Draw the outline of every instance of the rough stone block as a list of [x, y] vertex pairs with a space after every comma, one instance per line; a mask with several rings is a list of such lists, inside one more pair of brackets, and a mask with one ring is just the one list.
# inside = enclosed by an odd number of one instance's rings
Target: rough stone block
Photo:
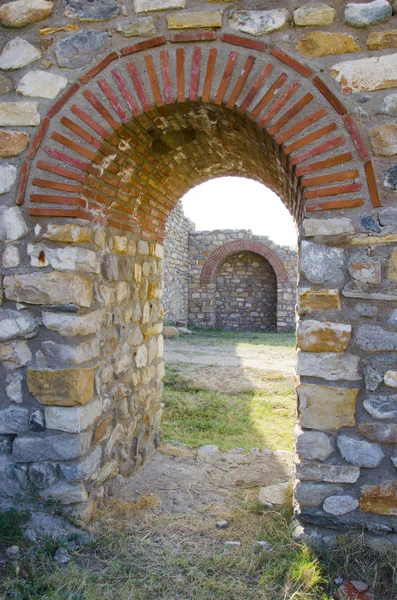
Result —
[[217, 12], [188, 12], [172, 13], [167, 16], [168, 29], [177, 29], [200, 28], [218, 28], [222, 26], [222, 16], [220, 12], [216, 11]]
[[360, 363], [359, 358], [351, 354], [331, 353], [315, 353], [298, 350], [297, 359], [297, 374], [302, 376], [317, 377], [325, 379], [329, 381], [345, 380], [352, 381], [357, 381], [361, 379], [359, 368]]
[[360, 507], [363, 512], [368, 512], [376, 514], [389, 515], [397, 515], [397, 480], [390, 481], [387, 481], [379, 485], [365, 485], [361, 488]]
[[115, 18], [119, 13], [119, 8], [115, 0], [97, 0], [93, 3], [92, 0], [64, 0], [63, 4], [64, 6], [64, 13], [66, 17], [79, 20], [85, 22], [90, 22], [105, 21]]
[[159, 11], [178, 8], [185, 8], [186, 0], [134, 0], [134, 6], [137, 13], [149, 12], [154, 11]]
[[16, 434], [27, 431], [28, 427], [28, 410], [25, 408], [15, 406], [11, 406], [4, 409], [0, 409], [0, 434]]
[[242, 32], [255, 36], [259, 36], [283, 29], [287, 25], [289, 18], [289, 10], [282, 8], [280, 9], [257, 11], [235, 11], [232, 16], [229, 22], [231, 27]]
[[379, 326], [373, 325], [366, 325], [358, 328], [356, 335], [356, 343], [359, 348], [366, 351], [393, 351], [397, 350], [397, 332], [391, 332], [386, 330]]
[[104, 318], [104, 310], [98, 310], [82, 315], [77, 315], [65, 313], [43, 311], [42, 316], [44, 325], [50, 330], [55, 331], [61, 335], [67, 337], [80, 335], [84, 336], [97, 333], [101, 326]]
[[53, 7], [53, 2], [46, 0], [17, 0], [12, 2], [2, 4], [0, 8], [0, 22], [3, 26], [8, 27], [20, 28], [31, 23], [42, 21], [51, 15]]
[[392, 122], [370, 130], [369, 135], [374, 154], [377, 156], [392, 156], [397, 154], [397, 123]]
[[89, 31], [83, 31], [59, 41], [55, 44], [55, 54], [59, 66], [73, 69], [82, 67], [89, 64], [94, 59], [95, 59], [106, 50], [109, 42], [109, 37], [107, 33], [98, 31], [91, 30]]
[[92, 452], [82, 459], [74, 461], [62, 462], [59, 463], [59, 467], [66, 480], [70, 483], [82, 482], [88, 480], [100, 467], [102, 452], [101, 446], [97, 446]]
[[297, 347], [308, 352], [344, 352], [349, 343], [352, 329], [351, 325], [339, 323], [325, 322], [313, 320], [300, 320], [297, 333]]
[[40, 124], [40, 114], [38, 111], [38, 102], [28, 102], [0, 102], [0, 126], [36, 126]]
[[380, 446], [377, 444], [372, 444], [364, 440], [358, 439], [345, 435], [339, 435], [337, 439], [337, 444], [342, 457], [348, 462], [356, 466], [361, 467], [372, 468], [377, 467], [385, 455], [383, 453]]
[[71, 434], [65, 433], [43, 437], [39, 435], [24, 436], [20, 435], [15, 439], [13, 446], [13, 460], [16, 462], [29, 462], [51, 460], [51, 461], [76, 459], [86, 454], [90, 446], [91, 436], [91, 432], [84, 432], [79, 434]]
[[397, 87], [397, 54], [386, 55], [341, 62], [332, 66], [329, 74], [334, 77], [341, 84], [343, 93], [351, 93], [372, 91]]
[[344, 15], [344, 21], [347, 25], [358, 28], [364, 28], [388, 21], [392, 15], [392, 8], [390, 4], [387, 0], [373, 0], [372, 2], [364, 3], [348, 3], [345, 8]]
[[357, 52], [361, 51], [360, 47], [355, 40], [350, 34], [342, 33], [336, 33], [316, 31], [314, 32], [307, 33], [305, 38], [298, 41], [298, 49], [303, 55], [311, 57], [318, 57], [351, 53]]
[[310, 384], [302, 384], [297, 387], [299, 399], [299, 423], [303, 427], [325, 431], [335, 431], [342, 427], [355, 425], [355, 408], [358, 389], [340, 388]]
[[[380, 395], [372, 396], [364, 400], [363, 406], [371, 416], [376, 419], [381, 420], [393, 419], [397, 418], [397, 395], [395, 394], [393, 395]], [[380, 377], [380, 381], [383, 379]]]
[[90, 307], [92, 300], [92, 282], [88, 277], [67, 273], [50, 272], [48, 273], [34, 273], [19, 275], [17, 274], [4, 277], [5, 297], [9, 300], [31, 304], [53, 304], [57, 305], [71, 303], [86, 308]]
[[297, 431], [296, 436], [296, 451], [300, 457], [309, 460], [318, 460], [323, 461], [333, 452], [334, 446], [332, 438], [324, 433], [317, 431], [304, 431], [297, 427], [296, 428]]
[[314, 462], [309, 462], [305, 463], [297, 464], [297, 478], [303, 481], [322, 481], [332, 483], [355, 483], [360, 475], [360, 468], [353, 466], [344, 466], [323, 464]]
[[29, 136], [26, 132], [10, 131], [0, 131], [0, 158], [5, 158], [17, 156], [22, 153], [26, 149], [29, 142]]
[[382, 443], [393, 444], [397, 443], [397, 425], [393, 424], [375, 423], [364, 423], [359, 425], [359, 429], [362, 434], [366, 437], [372, 441], [378, 442]]
[[28, 311], [17, 311], [9, 309], [0, 309], [0, 342], [5, 342], [17, 338], [27, 339], [36, 335], [39, 331], [40, 325], [38, 318]]
[[322, 505], [325, 499], [330, 496], [343, 492], [343, 487], [339, 485], [334, 485], [317, 483], [303, 482], [298, 482], [295, 488], [295, 498], [298, 503], [303, 506], [317, 507]]
[[133, 20], [126, 23], [121, 23], [117, 25], [117, 31], [123, 34], [124, 37], [143, 37], [153, 35], [156, 33], [156, 30], [153, 18], [151, 17], [142, 17], [142, 18]]
[[376, 32], [372, 32], [369, 36], [367, 40], [367, 46], [369, 50], [379, 50], [397, 47], [397, 30], [390, 30], [392, 31]]
[[38, 71], [30, 71], [23, 76], [18, 85], [17, 92], [23, 96], [30, 97], [37, 97], [50, 99], [54, 99], [67, 85], [67, 78], [44, 71], [36, 70]]
[[71, 224], [57, 225], [52, 225], [48, 225], [45, 233], [43, 233], [43, 238], [56, 242], [73, 243], [77, 243], [90, 242], [92, 237], [92, 232], [91, 228]]
[[323, 504], [323, 509], [326, 513], [334, 515], [339, 516], [352, 512], [358, 508], [359, 504], [358, 500], [349, 495], [336, 495], [326, 498]]
[[377, 284], [381, 283], [382, 278], [381, 269], [381, 262], [368, 262], [366, 263], [349, 263], [348, 269], [353, 278], [357, 281], [362, 284]]
[[13, 242], [27, 235], [28, 231], [28, 228], [23, 217], [21, 210], [17, 207], [0, 207], [0, 242]]
[[316, 3], [302, 6], [294, 10], [293, 17], [295, 25], [299, 27], [312, 26], [324, 26], [332, 24], [336, 13], [335, 9], [328, 5], [323, 3]]
[[62, 406], [50, 406], [45, 408], [45, 417], [47, 429], [53, 429], [73, 433], [78, 433], [85, 430], [96, 422], [97, 419], [101, 416], [103, 408], [103, 404], [101, 399], [96, 399], [83, 406], [64, 407]]
[[324, 310], [340, 309], [340, 294], [338, 289], [331, 289], [315, 290], [307, 288], [301, 288], [299, 292], [299, 312], [302, 313], [313, 311]]
[[4, 47], [0, 56], [0, 69], [5, 70], [13, 70], [21, 68], [41, 58], [41, 51], [22, 38], [16, 37], [9, 41]]
[[55, 484], [48, 489], [41, 493], [41, 496], [48, 500], [50, 499], [63, 505], [73, 504], [87, 501], [88, 497], [84, 484], [73, 485], [62, 481]]
[[45, 369], [35, 369], [29, 368], [27, 374], [27, 382], [30, 393], [43, 404], [48, 405], [68, 406], [83, 405], [90, 401], [94, 392], [94, 368], [89, 368], [85, 369], [81, 368], [57, 370]]
[[393, 388], [397, 388], [397, 371], [393, 370], [388, 370], [385, 374], [384, 378], [384, 382], [386, 386]]
[[331, 236], [347, 234], [354, 234], [355, 231], [351, 219], [344, 217], [339, 218], [319, 219], [304, 219], [303, 226], [306, 237], [321, 236]]
[[32, 359], [32, 355], [30, 349], [25, 341], [11, 341], [11, 342], [0, 345], [0, 363], [8, 370], [13, 370], [24, 366]]
[[300, 262], [300, 269], [303, 276], [313, 283], [320, 284], [325, 284], [331, 287], [338, 287], [343, 284], [344, 278], [344, 272], [345, 260], [343, 248], [333, 248], [325, 245], [312, 243], [313, 242], [302, 241], [301, 245]]
[[50, 265], [56, 270], [64, 271], [65, 270], [79, 271], [89, 273], [99, 273], [99, 264], [96, 252], [84, 248], [72, 247], [53, 248], [47, 247], [41, 244], [28, 244], [27, 249], [28, 254], [31, 258], [31, 265], [37, 267], [45, 267]]

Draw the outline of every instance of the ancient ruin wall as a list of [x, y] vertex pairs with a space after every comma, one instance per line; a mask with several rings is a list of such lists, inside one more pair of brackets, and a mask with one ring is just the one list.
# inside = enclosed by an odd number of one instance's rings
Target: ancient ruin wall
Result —
[[181, 203], [178, 203], [169, 216], [166, 227], [166, 236], [164, 242], [164, 255], [163, 272], [164, 292], [162, 301], [164, 308], [164, 321], [171, 323], [182, 322], [187, 323], [188, 315], [188, 290], [189, 268], [189, 233], [195, 229], [195, 225], [184, 215]]
[[[189, 323], [200, 328], [214, 328], [238, 330], [272, 330], [285, 331], [294, 329], [296, 321], [295, 311], [297, 276], [297, 252], [289, 247], [280, 247], [265, 236], [256, 236], [249, 230], [217, 230], [193, 232], [189, 237], [190, 248]], [[276, 273], [272, 265], [268, 261], [264, 254], [273, 255], [281, 270]], [[229, 247], [229, 243], [248, 241], [252, 246]], [[219, 256], [212, 265], [210, 264], [217, 252]], [[207, 278], [206, 272], [210, 265], [211, 272]]]
[[397, 220], [395, 204], [397, 139], [395, 91], [397, 87], [396, 14], [388, 1], [313, 6], [287, 2], [268, 8], [257, 0], [208, 2], [204, 0], [134, 0], [121, 7], [115, 2], [19, 0], [1, 4], [0, 155], [0, 233], [2, 265], [0, 432], [3, 456], [0, 467], [1, 496], [30, 498], [51, 497], [88, 517], [95, 502], [148, 456], [157, 442], [161, 405], [162, 350], [161, 265], [166, 219], [186, 191], [212, 177], [234, 174], [256, 179], [276, 192], [294, 216], [300, 231], [298, 358], [297, 513], [302, 524], [388, 535], [397, 531], [397, 483], [395, 462], [397, 437], [396, 390]]

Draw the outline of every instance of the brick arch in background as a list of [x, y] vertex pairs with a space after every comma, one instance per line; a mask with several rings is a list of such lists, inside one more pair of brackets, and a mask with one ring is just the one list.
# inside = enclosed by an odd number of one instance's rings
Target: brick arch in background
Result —
[[371, 160], [353, 120], [342, 103], [312, 70], [275, 48], [267, 49], [264, 43], [233, 35], [223, 35], [221, 47], [213, 47], [211, 34], [175, 35], [174, 42], [207, 41], [204, 45], [165, 46], [165, 37], [157, 37], [113, 52], [79, 78], [51, 108], [42, 123], [24, 163], [16, 203], [29, 202], [29, 214], [35, 220], [42, 217], [79, 219], [106, 224], [120, 231], [133, 232], [153, 240], [162, 240], [167, 216], [180, 197], [192, 187], [212, 177], [225, 174], [244, 175], [260, 181], [278, 193], [298, 223], [304, 213], [355, 208], [363, 205], [380, 206], [379, 198]]
[[208, 257], [201, 271], [200, 280], [201, 284], [208, 284], [214, 282], [217, 271], [222, 263], [230, 256], [239, 252], [251, 252], [260, 255], [268, 261], [274, 270], [278, 284], [285, 283], [289, 281], [287, 272], [281, 260], [267, 245], [262, 242], [247, 240], [238, 240], [223, 245], [212, 252]]

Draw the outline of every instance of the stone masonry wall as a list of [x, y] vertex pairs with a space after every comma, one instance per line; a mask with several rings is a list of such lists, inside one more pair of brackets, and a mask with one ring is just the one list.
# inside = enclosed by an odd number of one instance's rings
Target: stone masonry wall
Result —
[[[190, 248], [189, 323], [201, 328], [211, 328], [253, 330], [291, 330], [295, 328], [296, 317], [295, 312], [297, 272], [297, 253], [288, 247], [280, 247], [264, 236], [256, 236], [249, 230], [215, 230], [194, 232], [189, 235]], [[288, 282], [278, 281], [271, 264], [263, 257], [258, 254], [239, 250], [228, 253], [217, 263], [210, 281], [202, 282], [203, 271], [211, 254], [230, 243], [238, 240], [247, 240], [260, 243], [280, 260], [287, 274]]]
[[189, 267], [189, 233], [195, 229], [195, 225], [184, 215], [182, 206], [179, 202], [169, 216], [166, 227], [166, 236], [164, 242], [164, 263], [163, 267], [164, 279], [164, 286], [163, 303], [166, 322], [175, 323], [179, 321], [186, 323], [188, 318], [188, 289]]

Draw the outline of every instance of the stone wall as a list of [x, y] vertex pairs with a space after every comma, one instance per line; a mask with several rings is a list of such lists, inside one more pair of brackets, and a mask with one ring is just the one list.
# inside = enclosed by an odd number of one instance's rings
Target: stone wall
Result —
[[[294, 329], [296, 320], [295, 314], [297, 271], [297, 253], [288, 247], [280, 247], [264, 236], [256, 236], [249, 230], [217, 230], [195, 232], [189, 235], [190, 247], [189, 320], [189, 324], [202, 328], [216, 328], [236, 330], [274, 330], [285, 331]], [[277, 273], [262, 252], [270, 254], [281, 264], [286, 276], [284, 282], [281, 270]], [[258, 244], [256, 251], [239, 248], [229, 247], [229, 244], [237, 241]], [[205, 276], [208, 266], [211, 266], [211, 275]], [[211, 265], [217, 252], [219, 255]]]
[[184, 215], [182, 206], [179, 202], [169, 216], [166, 227], [166, 236], [164, 242], [164, 254], [163, 277], [164, 286], [163, 303], [165, 315], [164, 320], [171, 323], [182, 322], [187, 323], [188, 315], [188, 289], [189, 267], [189, 233], [195, 229], [195, 225]]

